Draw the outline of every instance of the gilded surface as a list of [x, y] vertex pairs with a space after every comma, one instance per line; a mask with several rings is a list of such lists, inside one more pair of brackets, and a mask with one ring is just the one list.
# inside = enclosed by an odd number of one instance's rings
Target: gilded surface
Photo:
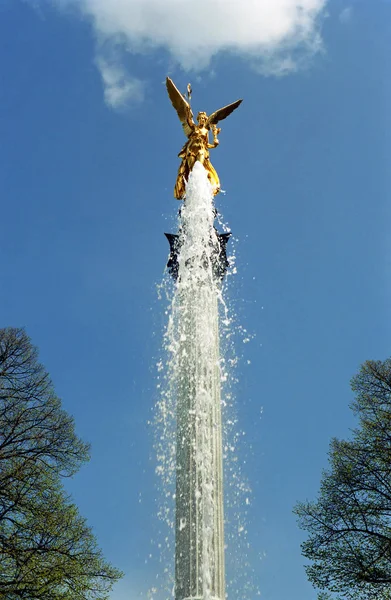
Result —
[[[190, 104], [191, 96], [191, 87], [188, 83], [187, 90], [188, 99], [178, 90], [172, 80], [167, 76], [166, 83], [168, 94], [182, 124], [184, 132], [188, 139], [178, 155], [181, 159], [181, 164], [179, 168], [173, 195], [179, 200], [183, 199], [185, 195], [185, 186], [189, 175], [196, 161], [201, 162], [206, 170], [215, 195], [220, 191], [220, 184], [218, 175], [211, 163], [209, 157], [209, 150], [216, 147], [219, 143], [218, 136], [221, 130], [216, 124], [228, 116], [241, 104], [242, 100], [239, 100], [220, 109], [208, 116], [205, 112], [199, 112], [197, 116], [197, 125], [193, 119], [193, 115]], [[213, 143], [209, 142], [209, 132], [212, 131]]]

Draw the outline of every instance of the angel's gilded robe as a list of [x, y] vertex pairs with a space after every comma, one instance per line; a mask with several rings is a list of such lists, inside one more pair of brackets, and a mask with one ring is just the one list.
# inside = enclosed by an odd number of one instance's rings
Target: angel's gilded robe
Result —
[[209, 160], [209, 148], [213, 148], [217, 144], [209, 144], [208, 134], [209, 132], [207, 128], [196, 125], [189, 124], [192, 130], [187, 141], [178, 155], [182, 160], [178, 173], [174, 191], [175, 198], [179, 200], [183, 199], [185, 192], [185, 187], [190, 173], [197, 159], [203, 165], [207, 172], [209, 181], [210, 181], [215, 196], [220, 190], [220, 185], [219, 178], [216, 171]]

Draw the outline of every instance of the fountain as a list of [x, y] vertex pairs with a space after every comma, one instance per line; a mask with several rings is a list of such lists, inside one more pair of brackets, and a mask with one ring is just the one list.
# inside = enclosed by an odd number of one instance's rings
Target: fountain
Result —
[[186, 201], [181, 211], [179, 235], [177, 239], [177, 280], [173, 311], [177, 344], [176, 367], [173, 371], [177, 400], [176, 465], [175, 567], [175, 600], [225, 600], [222, 451], [218, 307], [221, 273], [221, 244], [213, 225], [214, 220], [213, 193], [204, 168], [200, 163], [196, 163], [190, 176], [186, 190]]

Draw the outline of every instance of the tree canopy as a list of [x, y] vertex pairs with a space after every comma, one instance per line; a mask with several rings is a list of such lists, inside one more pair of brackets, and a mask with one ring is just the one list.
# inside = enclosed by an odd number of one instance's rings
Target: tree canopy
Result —
[[308, 538], [302, 545], [302, 553], [311, 562], [306, 568], [308, 579], [318, 588], [324, 591], [320, 598], [328, 597], [326, 592], [334, 593], [340, 598], [360, 600], [391, 600], [391, 359], [384, 361], [367, 361], [350, 383], [356, 397], [351, 407], [359, 420], [359, 425], [352, 433], [352, 439], [348, 441], [333, 439], [330, 444], [329, 467], [323, 474], [318, 499], [314, 502], [299, 503], [295, 508], [299, 524], [308, 534]]
[[73, 418], [62, 409], [48, 374], [38, 360], [38, 354], [23, 329], [0, 329], [0, 585], [0, 598], [38, 600], [105, 600], [113, 584], [123, 574], [106, 562], [91, 530], [62, 486], [61, 478], [72, 476], [89, 457], [89, 446], [76, 437]]

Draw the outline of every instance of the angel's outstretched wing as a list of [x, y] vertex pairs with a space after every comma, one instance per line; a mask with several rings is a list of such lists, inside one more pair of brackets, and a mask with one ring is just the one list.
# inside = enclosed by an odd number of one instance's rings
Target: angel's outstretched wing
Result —
[[242, 98], [212, 113], [208, 118], [208, 125], [214, 125], [228, 116], [242, 103]]
[[171, 79], [168, 76], [166, 79], [166, 85], [169, 96], [173, 106], [177, 112], [179, 118], [181, 122], [186, 136], [189, 137], [192, 132], [191, 124], [194, 126], [193, 114], [191, 110], [190, 105], [185, 98], [177, 88]]

